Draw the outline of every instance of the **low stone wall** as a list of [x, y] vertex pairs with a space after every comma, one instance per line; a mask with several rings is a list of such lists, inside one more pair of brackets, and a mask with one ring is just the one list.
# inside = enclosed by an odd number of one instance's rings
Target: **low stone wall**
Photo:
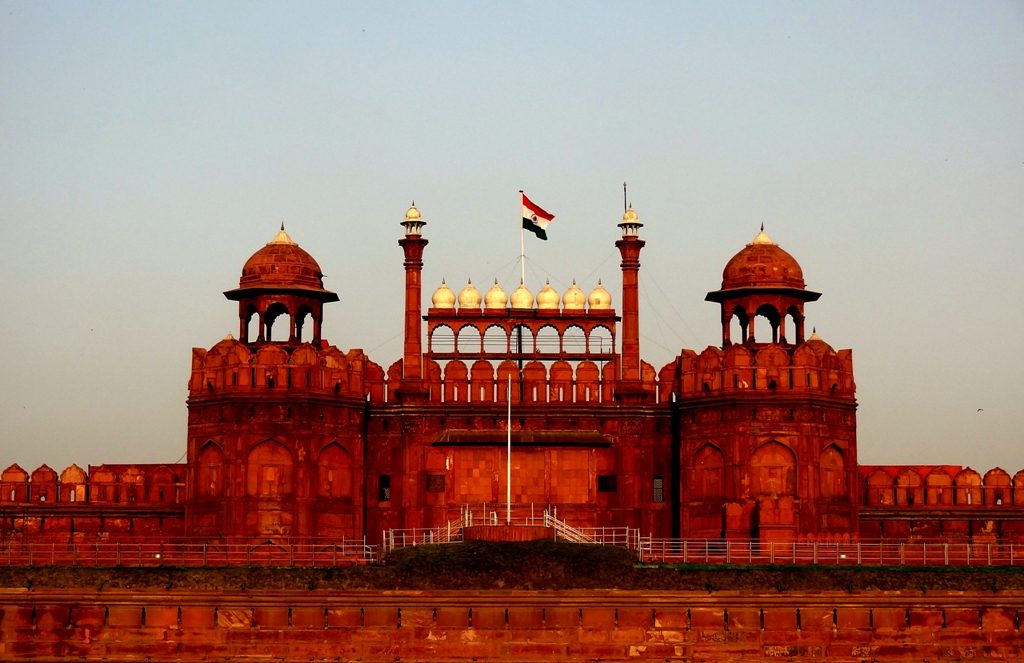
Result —
[[156, 591], [0, 590], [0, 660], [217, 661], [235, 660], [329, 661], [621, 661], [628, 660], [747, 661], [830, 659], [835, 662], [875, 660], [902, 661], [979, 659], [1020, 660], [1024, 657], [1021, 617], [1024, 612], [1024, 593], [887, 593], [883, 594], [809, 593], [766, 594], [597, 591], [381, 592], [278, 591], [246, 592]]

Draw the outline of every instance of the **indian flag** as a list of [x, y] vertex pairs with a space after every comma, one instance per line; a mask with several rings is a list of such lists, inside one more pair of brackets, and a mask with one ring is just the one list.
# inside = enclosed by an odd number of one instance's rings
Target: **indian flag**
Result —
[[554, 216], [534, 203], [524, 194], [522, 194], [522, 225], [523, 229], [531, 231], [541, 240], [547, 240], [546, 228], [553, 219]]

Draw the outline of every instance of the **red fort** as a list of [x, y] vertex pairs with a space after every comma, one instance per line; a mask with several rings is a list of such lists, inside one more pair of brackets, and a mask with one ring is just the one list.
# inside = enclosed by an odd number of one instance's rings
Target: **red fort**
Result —
[[546, 284], [535, 293], [521, 282], [509, 295], [496, 283], [482, 294], [470, 283], [457, 294], [442, 282], [423, 309], [424, 219], [412, 206], [401, 223], [405, 281], [403, 355], [385, 367], [359, 350], [344, 350], [322, 340], [323, 317], [339, 296], [325, 287], [318, 262], [282, 230], [244, 264], [238, 286], [223, 294], [237, 305], [239, 335], [191, 352], [186, 464], [109, 464], [28, 471], [13, 463], [0, 476], [0, 533], [13, 542], [167, 541], [246, 542], [380, 539], [388, 529], [437, 528], [459, 518], [464, 505], [505, 502], [506, 445], [512, 440], [511, 502], [557, 508], [559, 517], [579, 527], [625, 526], [654, 537], [772, 542], [866, 540], [1010, 543], [1024, 541], [1024, 473], [941, 465], [863, 466], [857, 459], [856, 400], [852, 350], [835, 348], [808, 330], [808, 309], [821, 295], [809, 289], [798, 262], [762, 230], [725, 263], [720, 286], [705, 297], [719, 307], [722, 337], [701, 352], [683, 348], [666, 366], [654, 367], [641, 357], [639, 307], [642, 223], [629, 208], [619, 224], [622, 282], [619, 304], [599, 282], [587, 292], [575, 283], [562, 294]]

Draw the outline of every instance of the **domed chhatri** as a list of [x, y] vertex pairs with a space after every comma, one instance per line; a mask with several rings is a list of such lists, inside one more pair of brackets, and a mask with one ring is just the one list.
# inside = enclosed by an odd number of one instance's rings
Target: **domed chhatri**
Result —
[[805, 289], [805, 284], [801, 267], [795, 259], [780, 247], [767, 235], [762, 226], [761, 230], [752, 241], [730, 259], [723, 271], [722, 290], [728, 290], [753, 287], [779, 287]]
[[482, 299], [479, 292], [472, 283], [470, 279], [467, 284], [459, 294], [458, 301], [460, 309], [480, 309]]
[[454, 309], [456, 298], [454, 293], [446, 283], [443, 278], [440, 286], [436, 289], [431, 298], [432, 307], [442, 309]]
[[405, 221], [412, 222], [421, 221], [421, 214], [413, 202], [407, 211], [405, 215]]
[[569, 289], [567, 289], [562, 298], [563, 310], [583, 310], [586, 302], [586, 296], [578, 286], [574, 279]]
[[533, 309], [534, 299], [532, 293], [525, 286], [521, 280], [518, 287], [513, 292], [510, 297], [511, 309]]
[[250, 257], [243, 267], [238, 289], [270, 288], [275, 289], [323, 290], [323, 276], [320, 266], [314, 258], [291, 239], [282, 225], [280, 230], [274, 238]]
[[505, 292], [498, 283], [496, 278], [494, 283], [484, 297], [484, 303], [485, 309], [492, 310], [502, 310], [507, 307], [508, 297]]
[[591, 292], [588, 297], [588, 302], [590, 310], [606, 310], [611, 309], [612, 299], [610, 294], [604, 287], [600, 279], [597, 286]]
[[536, 297], [538, 310], [557, 310], [559, 306], [560, 298], [557, 291], [553, 288], [548, 280], [545, 285], [540, 291]]

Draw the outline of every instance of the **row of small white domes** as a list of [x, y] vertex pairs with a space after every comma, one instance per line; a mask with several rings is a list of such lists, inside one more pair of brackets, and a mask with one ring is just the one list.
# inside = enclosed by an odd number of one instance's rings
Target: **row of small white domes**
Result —
[[600, 281], [587, 297], [574, 281], [562, 296], [548, 282], [538, 293], [535, 300], [533, 294], [521, 282], [509, 297], [496, 281], [483, 297], [470, 280], [457, 297], [443, 279], [441, 284], [431, 297], [433, 308], [446, 309], [454, 309], [457, 300], [459, 309], [480, 309], [482, 301], [485, 309], [506, 309], [510, 304], [512, 309], [533, 309], [536, 300], [536, 308], [542, 310], [558, 310], [560, 301], [564, 310], [583, 310], [586, 304], [592, 310], [611, 310], [611, 295], [603, 286]]

